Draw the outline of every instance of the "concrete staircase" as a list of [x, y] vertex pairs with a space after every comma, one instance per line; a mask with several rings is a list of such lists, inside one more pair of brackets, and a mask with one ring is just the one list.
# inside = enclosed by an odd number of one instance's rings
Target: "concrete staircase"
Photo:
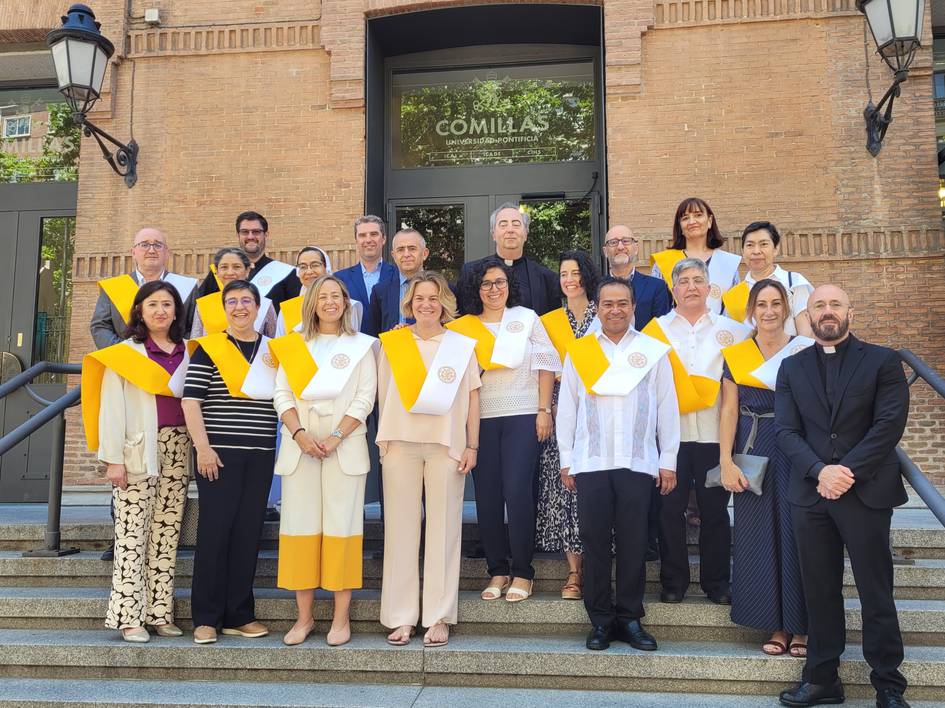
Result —
[[[616, 642], [608, 652], [589, 652], [582, 647], [587, 625], [582, 603], [558, 599], [566, 568], [562, 560], [545, 555], [537, 558], [537, 594], [525, 603], [483, 602], [477, 597], [486, 573], [482, 559], [463, 559], [459, 620], [448, 647], [425, 650], [417, 639], [406, 648], [390, 647], [378, 622], [381, 563], [372, 552], [379, 547], [380, 523], [372, 520], [366, 528], [365, 590], [357, 591], [352, 609], [355, 637], [344, 647], [330, 648], [321, 640], [329, 619], [328, 594], [318, 596], [318, 632], [300, 647], [283, 647], [280, 634], [293, 623], [295, 608], [292, 594], [275, 588], [276, 554], [271, 548], [261, 553], [257, 576], [257, 616], [275, 631], [261, 640], [224, 637], [216, 645], [196, 646], [189, 635], [176, 639], [153, 638], [148, 645], [131, 645], [119, 641], [115, 632], [102, 629], [112, 565], [98, 558], [112, 535], [106, 507], [64, 507], [63, 544], [82, 547], [80, 554], [59, 558], [22, 558], [21, 551], [40, 544], [45, 507], [0, 505], [0, 707], [137, 705], [380, 706], [477, 706], [492, 704], [523, 706], [753, 706], [776, 705], [776, 692], [798, 680], [802, 660], [762, 655], [759, 645], [766, 635], [732, 625], [726, 608], [709, 603], [693, 584], [683, 605], [663, 605], [656, 600], [658, 564], [649, 563], [646, 625], [661, 643], [659, 652], [643, 653]], [[915, 706], [945, 705], [945, 532], [920, 505], [912, 505], [894, 514], [893, 546], [913, 563], [896, 567], [896, 596], [907, 647], [903, 670], [910, 681], [909, 697]], [[861, 623], [850, 569], [845, 576], [849, 646], [841, 671], [852, 705], [873, 705], [868, 668], [859, 649]], [[177, 616], [179, 625], [190, 630], [190, 583], [194, 554], [182, 549], [178, 564]], [[470, 518], [464, 526], [464, 541], [471, 548], [478, 534]], [[275, 524], [266, 530], [267, 546], [276, 538]], [[693, 579], [698, 577], [697, 558], [692, 561]]]

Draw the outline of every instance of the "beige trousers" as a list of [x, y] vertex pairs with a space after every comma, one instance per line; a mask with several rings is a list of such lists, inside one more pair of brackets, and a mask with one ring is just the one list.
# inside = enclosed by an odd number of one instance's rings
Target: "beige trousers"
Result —
[[158, 435], [159, 476], [148, 476], [128, 484], [124, 491], [114, 487], [115, 541], [112, 588], [106, 616], [106, 627], [116, 629], [173, 622], [173, 597], [177, 550], [189, 476], [190, 439], [184, 427], [161, 428]]
[[423, 491], [425, 491], [425, 512], [426, 526], [423, 570], [422, 625], [428, 627], [437, 623], [456, 624], [461, 553], [462, 513], [465, 476], [457, 472], [458, 462], [449, 457], [447, 447], [437, 444], [394, 441], [390, 443], [383, 462], [384, 524], [384, 557], [380, 620], [386, 627], [415, 626], [420, 618], [420, 599], [419, 553]]

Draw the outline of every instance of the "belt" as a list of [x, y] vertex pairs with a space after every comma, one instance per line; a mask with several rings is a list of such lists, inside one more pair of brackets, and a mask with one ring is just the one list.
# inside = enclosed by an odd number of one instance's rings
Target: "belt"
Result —
[[747, 455], [752, 448], [756, 439], [759, 419], [776, 417], [774, 411], [770, 411], [766, 413], [758, 413], [743, 405], [739, 409], [741, 416], [752, 417], [752, 425], [742, 453]]

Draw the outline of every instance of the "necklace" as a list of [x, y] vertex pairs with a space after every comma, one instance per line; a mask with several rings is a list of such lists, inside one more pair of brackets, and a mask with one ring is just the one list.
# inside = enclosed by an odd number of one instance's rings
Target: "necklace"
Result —
[[246, 359], [251, 363], [255, 358], [261, 344], [262, 336], [257, 334], [256, 339], [253, 341], [251, 350], [249, 356], [247, 356], [246, 351], [243, 345], [250, 343], [239, 339], [238, 339], [228, 332], [228, 335]]

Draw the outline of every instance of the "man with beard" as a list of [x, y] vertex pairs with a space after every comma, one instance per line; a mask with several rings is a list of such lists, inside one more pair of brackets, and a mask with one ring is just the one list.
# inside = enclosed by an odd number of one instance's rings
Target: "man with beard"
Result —
[[780, 693], [780, 703], [790, 707], [844, 702], [843, 686], [838, 676], [839, 659], [845, 648], [845, 618], [842, 585], [845, 546], [861, 601], [863, 654], [872, 669], [870, 679], [876, 691], [878, 708], [900, 708], [908, 705], [903, 698], [907, 683], [898, 669], [903, 659], [903, 646], [893, 594], [893, 568], [888, 538], [893, 508], [908, 501], [895, 451], [908, 417], [909, 391], [899, 356], [894, 350], [860, 341], [848, 331], [854, 314], [847, 294], [835, 285], [823, 285], [812, 292], [807, 308], [816, 344], [784, 360], [778, 373], [775, 406], [779, 448], [793, 461], [789, 492], [809, 622], [808, 653], [799, 687]]
[[633, 327], [640, 331], [655, 317], [659, 317], [669, 312], [673, 306], [671, 294], [663, 281], [635, 270], [635, 264], [638, 258], [640, 241], [626, 225], [615, 225], [606, 233], [603, 245], [603, 251], [608, 263], [611, 275], [628, 281], [633, 291], [635, 304]]

